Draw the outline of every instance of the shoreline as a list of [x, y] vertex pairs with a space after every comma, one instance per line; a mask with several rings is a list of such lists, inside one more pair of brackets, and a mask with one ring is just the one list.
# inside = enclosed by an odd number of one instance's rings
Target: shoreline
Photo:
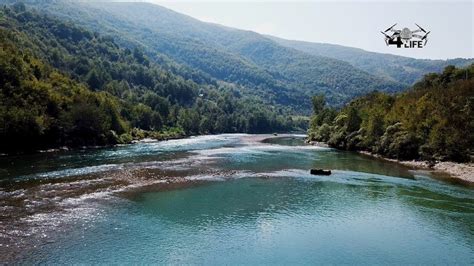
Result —
[[[388, 158], [380, 155], [365, 151], [354, 151], [360, 154], [388, 161], [419, 169], [427, 170], [435, 172], [440, 173], [448, 174], [451, 178], [457, 181], [470, 185], [474, 185], [474, 163], [459, 163], [448, 161], [443, 161], [437, 162], [434, 166], [430, 167], [430, 163], [427, 161], [418, 161], [414, 160], [410, 161], [406, 161], [395, 159]], [[326, 143], [322, 142], [311, 141], [307, 141], [308, 144], [316, 146], [329, 147]]]
[[155, 142], [159, 142], [171, 140], [176, 140], [189, 138], [208, 135], [231, 134], [243, 134], [260, 135], [256, 138], [260, 141], [264, 139], [269, 137], [288, 136], [298, 135], [303, 133], [298, 132], [294, 133], [277, 133], [279, 135], [274, 135], [275, 133], [259, 133], [255, 134], [240, 132], [242, 133], [225, 133], [205, 134], [183, 135], [177, 135], [165, 137], [158, 137], [146, 136], [139, 138], [135, 138], [130, 141], [126, 143], [108, 144], [101, 145], [79, 146], [70, 146], [52, 147], [43, 149], [39, 149], [26, 151], [18, 151], [9, 153], [7, 152], [0, 152], [0, 157], [9, 156], [16, 156], [37, 154], [46, 153], [66, 152], [70, 151], [87, 150], [101, 149], [106, 148], [117, 147], [136, 144], [138, 143]]
[[445, 173], [454, 179], [469, 184], [474, 184], [474, 163], [459, 163], [447, 161], [438, 162], [431, 168], [428, 161], [418, 161], [414, 160], [410, 161], [406, 161], [394, 159], [383, 157], [383, 156], [365, 151], [357, 151], [357, 153], [372, 157], [377, 158], [384, 160], [401, 164], [407, 166], [420, 169], [428, 170], [441, 173]]
[[[448, 161], [441, 161], [430, 167], [430, 163], [427, 161], [420, 161], [414, 160], [410, 161], [406, 161], [388, 158], [381, 155], [365, 151], [354, 151], [360, 154], [411, 167], [441, 173], [448, 174], [453, 179], [470, 185], [474, 185], [474, 163], [459, 163]], [[68, 151], [96, 149], [121, 146], [130, 145], [142, 142], [158, 142], [177, 139], [183, 139], [200, 135], [183, 135], [179, 136], [174, 136], [166, 138], [155, 138], [149, 137], [137, 138], [126, 144], [119, 144], [95, 146], [69, 147], [62, 147], [43, 150], [38, 150], [31, 152], [24, 153], [6, 154], [0, 153], [0, 156], [21, 155], [43, 153], [51, 153]], [[278, 135], [267, 133], [265, 134], [255, 134], [259, 137], [254, 136], [249, 139], [250, 141], [259, 142], [267, 138], [289, 136], [295, 135], [291, 133], [279, 133]], [[329, 147], [327, 143], [307, 140], [305, 142], [314, 146]]]
[[49, 153], [65, 152], [72, 151], [91, 150], [109, 148], [131, 145], [144, 142], [144, 143], [149, 142], [160, 142], [164, 141], [182, 139], [189, 138], [195, 136], [201, 136], [199, 135], [183, 135], [179, 136], [175, 136], [166, 138], [160, 138], [146, 137], [133, 139], [132, 141], [126, 143], [108, 144], [100, 145], [80, 146], [74, 147], [76, 146], [65, 146], [50, 148], [33, 150], [29, 151], [19, 151], [11, 153], [0, 153], [0, 157], [9, 156], [16, 156], [29, 155]]

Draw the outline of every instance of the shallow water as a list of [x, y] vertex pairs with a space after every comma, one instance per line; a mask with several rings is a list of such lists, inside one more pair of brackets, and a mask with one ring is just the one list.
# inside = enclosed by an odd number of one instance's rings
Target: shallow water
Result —
[[[117, 263], [274, 264], [354, 263], [361, 264], [415, 264], [474, 264], [474, 188], [449, 183], [425, 171], [415, 170], [396, 164], [352, 153], [305, 145], [301, 136], [276, 137], [256, 135], [228, 134], [162, 142], [142, 143], [113, 148], [18, 157], [4, 157], [0, 159], [1, 245], [3, 261], [14, 261], [24, 263]], [[310, 167], [334, 169], [332, 176], [313, 176], [308, 173]]]

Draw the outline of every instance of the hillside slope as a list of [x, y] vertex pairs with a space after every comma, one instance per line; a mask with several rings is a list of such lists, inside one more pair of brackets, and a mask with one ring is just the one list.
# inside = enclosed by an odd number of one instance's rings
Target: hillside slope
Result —
[[2, 89], [0, 93], [0, 133], [5, 141], [0, 144], [0, 152], [11, 152], [63, 146], [103, 145], [128, 142], [135, 138], [149, 137], [165, 138], [170, 134], [174, 135], [237, 132], [257, 133], [296, 130], [295, 122], [284, 107], [277, 105], [268, 106], [261, 98], [243, 93], [238, 88], [224, 84], [204, 83], [200, 84], [168, 71], [158, 64], [153, 62], [137, 47], [132, 50], [122, 47], [111, 38], [89, 31], [74, 24], [44, 14], [21, 4], [17, 4], [0, 9], [0, 82]]
[[140, 46], [153, 58], [157, 52], [165, 55], [173, 61], [203, 72], [218, 80], [245, 86], [250, 93], [254, 93], [279, 104], [288, 105], [299, 112], [308, 113], [310, 109], [309, 96], [319, 93], [325, 93], [331, 105], [341, 105], [356, 96], [375, 90], [390, 92], [400, 91], [406, 87], [402, 84], [373, 76], [366, 72], [358, 69], [346, 62], [321, 56], [312, 56], [295, 49], [284, 47], [261, 35], [253, 32], [238, 30], [200, 21], [156, 5], [145, 3], [71, 3], [63, 2], [40, 6], [45, 10], [57, 16], [75, 21], [93, 30], [116, 37], [119, 42], [129, 47]]
[[428, 74], [411, 88], [405, 92], [394, 95], [390, 95], [378, 92], [354, 99], [340, 111], [325, 107], [323, 98], [314, 97], [315, 114], [312, 119], [309, 135], [312, 140], [327, 142], [330, 146], [350, 150], [362, 150], [388, 157], [401, 160], [428, 160], [433, 162], [438, 160], [445, 161], [467, 162], [472, 161], [474, 153], [474, 94], [474, 64], [464, 68], [447, 67], [441, 74]]
[[288, 40], [270, 36], [266, 36], [284, 46], [296, 49], [317, 56], [324, 56], [345, 61], [356, 67], [380, 77], [384, 77], [388, 79], [410, 85], [419, 80], [427, 73], [440, 73], [447, 65], [453, 65], [459, 67], [464, 67], [474, 62], [474, 59], [464, 59], [460, 58], [444, 60], [417, 59], [389, 54], [385, 54], [365, 51], [365, 50], [356, 48], [330, 44]]

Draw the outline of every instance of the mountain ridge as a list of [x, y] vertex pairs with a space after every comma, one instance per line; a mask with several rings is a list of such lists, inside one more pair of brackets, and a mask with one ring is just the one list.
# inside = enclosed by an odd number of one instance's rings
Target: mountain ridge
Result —
[[[446, 66], [451, 64], [460, 67], [468, 65], [474, 61], [472, 58], [456, 58], [444, 60], [438, 59], [419, 59], [387, 53], [381, 53], [369, 51], [359, 48], [345, 46], [335, 44], [288, 40], [269, 35], [260, 34], [252, 31], [234, 28], [216, 23], [204, 22], [185, 14], [180, 13], [166, 7], [161, 6], [154, 3], [116, 2], [106, 2], [111, 9], [110, 3], [118, 3], [118, 5], [137, 6], [142, 4], [151, 8], [147, 11], [151, 14], [157, 10], [160, 10], [160, 15], [169, 13], [166, 17], [167, 23], [174, 26], [178, 21], [182, 28], [188, 27], [192, 30], [185, 31], [189, 36], [193, 38], [193, 32], [207, 32], [206, 39], [217, 39], [212, 44], [224, 46], [231, 45], [235, 38], [235, 33], [243, 32], [255, 38], [264, 37], [284, 46], [313, 55], [340, 60], [349, 63], [357, 68], [373, 75], [393, 81], [400, 82], [406, 85], [411, 85], [418, 80], [421, 79], [424, 74], [432, 72], [441, 72]], [[213, 26], [231, 34], [217, 35], [213, 34]], [[89, 3], [93, 5], [101, 2], [91, 1]], [[193, 24], [197, 21], [201, 23], [197, 26]], [[174, 22], [168, 21], [174, 18]], [[178, 19], [173, 16], [180, 16]], [[143, 15], [143, 20], [147, 17]], [[303, 46], [313, 46], [308, 48]], [[319, 45], [319, 49], [314, 48]]]
[[351, 63], [352, 65], [368, 72], [377, 74], [381, 77], [384, 77], [401, 82], [407, 85], [411, 85], [422, 78], [422, 75], [433, 72], [441, 72], [447, 65], [454, 65], [460, 67], [466, 66], [474, 62], [474, 58], [455, 58], [443, 60], [444, 59], [420, 59], [387, 53], [382, 53], [365, 50], [361, 48], [352, 47], [335, 44], [324, 43], [295, 40], [290, 40], [269, 35], [264, 35], [282, 45], [296, 49], [310, 54], [331, 57]]
[[[230, 84], [249, 94], [261, 97], [270, 104], [277, 104], [288, 106], [298, 113], [309, 114], [311, 107], [309, 99], [314, 94], [326, 94], [329, 103], [334, 106], [342, 106], [353, 98], [375, 90], [392, 93], [403, 90], [428, 72], [439, 72], [448, 64], [453, 63], [458, 66], [465, 64], [470, 60], [433, 61], [369, 52], [356, 48], [334, 45], [285, 40], [251, 31], [237, 29], [214, 23], [202, 22], [192, 17], [152, 3], [121, 2], [103, 1], [72, 2], [66, 1], [47, 1], [47, 4], [36, 4], [30, 0], [36, 8], [63, 19], [80, 24], [88, 29], [113, 37], [119, 44], [132, 49], [136, 47], [143, 49], [150, 59], [174, 73], [190, 79], [199, 84], [217, 83]], [[328, 47], [326, 52], [319, 47]]]
[[[87, 26], [103, 33], [120, 33], [121, 37], [129, 35], [133, 39], [139, 39], [149, 53], [160, 52], [178, 62], [206, 73], [217, 79], [241, 85], [252, 91], [262, 92], [277, 103], [288, 105], [307, 113], [310, 109], [309, 96], [319, 93], [327, 93], [330, 104], [341, 105], [348, 101], [354, 96], [377, 90], [393, 92], [405, 89], [404, 85], [372, 76], [368, 73], [354, 67], [346, 62], [324, 57], [308, 56], [300, 51], [278, 45], [260, 34], [202, 22], [190, 17], [150, 3], [108, 3], [91, 3], [52, 5], [47, 11], [64, 18], [79, 21]], [[243, 49], [243, 45], [251, 46], [253, 39], [270, 50], [275, 48], [275, 64], [266, 64], [257, 57], [250, 58], [251, 51]], [[308, 61], [300, 64], [291, 65], [291, 71], [284, 73], [287, 69], [285, 62], [299, 60], [302, 58]], [[169, 23], [174, 20], [179, 21], [169, 28]], [[75, 9], [74, 14], [68, 13], [67, 9]], [[95, 21], [99, 17], [107, 17], [101, 21]], [[288, 77], [295, 79], [289, 83]], [[96, 15], [86, 17], [92, 13]], [[184, 21], [180, 25], [182, 16]], [[311, 70], [305, 70], [309, 66]]]

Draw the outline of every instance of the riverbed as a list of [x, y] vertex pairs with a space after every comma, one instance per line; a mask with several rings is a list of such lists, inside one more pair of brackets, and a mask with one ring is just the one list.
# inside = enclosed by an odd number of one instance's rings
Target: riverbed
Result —
[[[358, 154], [304, 144], [304, 135], [273, 135], [223, 134], [157, 142], [146, 142], [107, 148], [0, 157], [0, 261], [24, 263], [99, 263], [246, 264], [313, 264], [317, 263], [378, 264], [474, 264], [474, 187], [450, 182], [449, 177]], [[309, 168], [333, 169], [331, 176], [309, 175]]]

